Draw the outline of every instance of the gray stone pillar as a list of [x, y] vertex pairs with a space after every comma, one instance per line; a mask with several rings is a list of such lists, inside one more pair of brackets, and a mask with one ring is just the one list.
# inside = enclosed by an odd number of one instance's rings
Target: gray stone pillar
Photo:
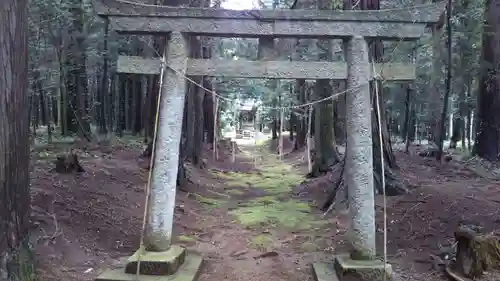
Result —
[[176, 182], [178, 170], [179, 148], [181, 137], [186, 85], [185, 74], [188, 55], [188, 42], [186, 36], [178, 32], [172, 32], [168, 40], [164, 55], [166, 62], [161, 71], [161, 83], [160, 88], [161, 96], [154, 157], [152, 169], [151, 188], [148, 203], [146, 231], [144, 238], [144, 243], [146, 251], [159, 252], [169, 250], [171, 242], [176, 191]]
[[371, 71], [369, 62], [367, 41], [363, 38], [355, 36], [351, 38], [347, 44], [346, 57], [348, 68], [347, 91], [346, 104], [346, 130], [347, 134], [345, 182], [348, 189], [349, 208], [352, 221], [352, 226], [350, 239], [355, 251], [351, 253], [351, 259], [367, 259], [375, 256], [375, 221], [374, 196], [372, 132], [370, 87], [369, 83]]

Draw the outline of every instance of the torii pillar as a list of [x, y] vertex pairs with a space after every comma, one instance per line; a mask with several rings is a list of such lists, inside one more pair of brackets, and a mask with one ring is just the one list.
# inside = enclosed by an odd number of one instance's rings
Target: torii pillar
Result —
[[194, 253], [187, 252], [185, 248], [171, 243], [174, 215], [179, 155], [179, 148], [181, 137], [186, 88], [186, 64], [189, 52], [187, 36], [179, 32], [172, 32], [169, 36], [163, 57], [165, 62], [162, 66], [161, 73], [159, 112], [156, 128], [151, 181], [146, 210], [146, 222], [143, 243], [143, 247], [137, 251], [128, 259], [127, 263], [116, 269], [106, 271], [95, 280], [102, 281], [115, 281], [164, 280], [159, 278], [164, 276], [165, 280], [175, 280], [190, 281], [196, 279], [201, 267], [203, 260], [201, 256]]

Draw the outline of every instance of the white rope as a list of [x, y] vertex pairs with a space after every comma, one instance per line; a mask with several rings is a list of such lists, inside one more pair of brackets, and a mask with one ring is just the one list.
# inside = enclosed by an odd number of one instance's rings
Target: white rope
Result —
[[[380, 151], [381, 179], [381, 184], [383, 192], [383, 253], [384, 273], [383, 277], [383, 281], [387, 281], [387, 272], [388, 274], [387, 265], [387, 213], [386, 190], [385, 183], [384, 150], [382, 129], [381, 120], [380, 102], [378, 82], [374, 80], [376, 111], [377, 122], [378, 130], [378, 135], [380, 146]], [[375, 70], [375, 66], [373, 62], [372, 63], [373, 70]]]

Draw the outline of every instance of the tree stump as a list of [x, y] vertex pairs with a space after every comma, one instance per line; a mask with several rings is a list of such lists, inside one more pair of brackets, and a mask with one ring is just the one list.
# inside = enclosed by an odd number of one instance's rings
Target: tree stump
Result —
[[455, 238], [457, 242], [457, 246], [456, 261], [453, 267], [458, 272], [469, 278], [477, 278], [482, 276], [487, 271], [496, 269], [500, 269], [500, 246], [499, 237], [490, 232], [485, 234], [466, 226], [461, 226], [455, 233]]
[[153, 141], [149, 141], [147, 144], [147, 145], [144, 151], [143, 152], [140, 156], [142, 158], [150, 158], [152, 156], [153, 148]]
[[58, 173], [70, 173], [75, 172], [80, 173], [85, 171], [79, 162], [78, 159], [77, 155], [74, 153], [70, 153], [66, 155], [59, 155], [54, 162], [55, 166], [55, 171]]

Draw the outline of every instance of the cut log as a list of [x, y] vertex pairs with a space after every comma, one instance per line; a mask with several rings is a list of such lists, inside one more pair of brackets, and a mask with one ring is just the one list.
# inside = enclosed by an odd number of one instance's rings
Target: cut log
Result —
[[462, 226], [455, 233], [455, 238], [457, 241], [457, 246], [456, 261], [453, 267], [455, 271], [469, 278], [479, 278], [487, 271], [496, 269], [500, 269], [500, 246], [499, 237], [491, 233], [481, 233], [477, 230], [470, 227]]
[[70, 153], [66, 155], [59, 155], [54, 162], [55, 166], [55, 171], [58, 173], [70, 173], [74, 172], [78, 173], [85, 172], [84, 168], [79, 163], [77, 155], [73, 153]]
[[[438, 153], [438, 150], [433, 148], [430, 148], [423, 151], [418, 152], [418, 155], [422, 157], [432, 158], [436, 158]], [[452, 160], [452, 156], [448, 154], [443, 156], [443, 160], [446, 162], [448, 162]]]

